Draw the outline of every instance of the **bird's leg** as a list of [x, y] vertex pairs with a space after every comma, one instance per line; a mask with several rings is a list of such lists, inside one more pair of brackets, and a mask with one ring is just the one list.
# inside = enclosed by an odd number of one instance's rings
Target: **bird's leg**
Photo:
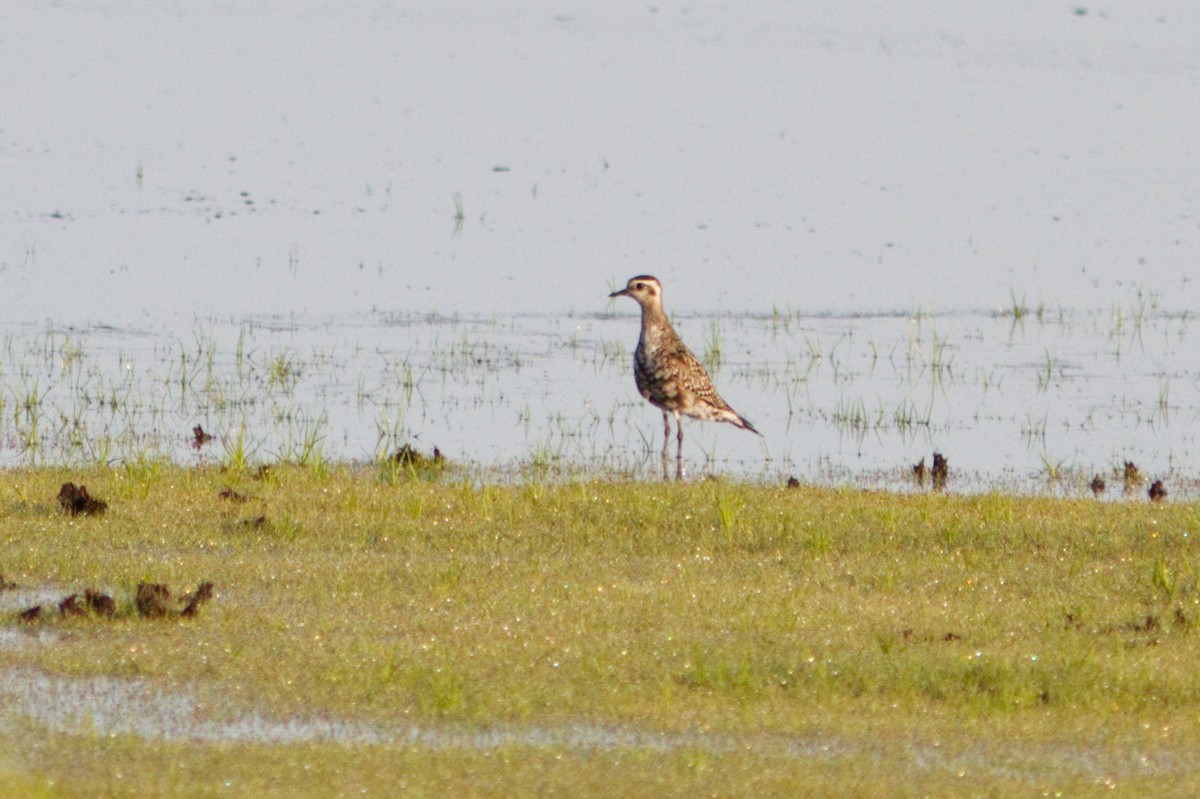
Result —
[[678, 429], [677, 442], [676, 475], [676, 480], [683, 480], [682, 459], [682, 453], [683, 433], [681, 417], [676, 415], [676, 424]]
[[668, 463], [669, 453], [669, 443], [671, 435], [670, 418], [667, 411], [663, 410], [664, 428], [664, 444], [661, 457], [661, 462], [664, 481], [669, 479]]

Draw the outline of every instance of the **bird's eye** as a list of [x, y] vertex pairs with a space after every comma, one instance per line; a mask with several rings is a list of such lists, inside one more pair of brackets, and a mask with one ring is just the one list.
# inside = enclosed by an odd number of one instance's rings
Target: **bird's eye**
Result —
[[645, 284], [639, 282], [635, 284], [635, 289], [639, 290], [644, 289], [645, 285]]

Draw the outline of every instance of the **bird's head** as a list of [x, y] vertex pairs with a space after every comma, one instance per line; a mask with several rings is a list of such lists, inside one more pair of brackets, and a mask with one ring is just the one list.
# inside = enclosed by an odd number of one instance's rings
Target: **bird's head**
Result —
[[623, 296], [631, 297], [644, 307], [661, 306], [662, 288], [660, 283], [655, 277], [648, 275], [640, 275], [630, 279], [624, 289], [611, 293], [608, 297], [613, 298]]

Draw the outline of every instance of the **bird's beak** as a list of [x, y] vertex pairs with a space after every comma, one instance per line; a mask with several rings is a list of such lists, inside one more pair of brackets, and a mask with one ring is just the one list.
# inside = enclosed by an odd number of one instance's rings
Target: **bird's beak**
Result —
[[628, 296], [628, 288], [610, 293], [609, 298], [613, 298], [623, 296]]

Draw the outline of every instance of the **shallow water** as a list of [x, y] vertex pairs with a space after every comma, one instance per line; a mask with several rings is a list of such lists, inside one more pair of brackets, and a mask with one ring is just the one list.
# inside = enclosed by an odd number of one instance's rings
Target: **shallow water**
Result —
[[[685, 341], [713, 363], [718, 388], [766, 437], [690, 424], [684, 451], [690, 474], [904, 487], [907, 467], [937, 450], [949, 457], [952, 489], [1079, 492], [1090, 479], [1131, 459], [1177, 497], [1194, 493], [1197, 394], [1188, 312], [1200, 302], [1200, 194], [1200, 104], [1195, 103], [1200, 18], [1176, 0], [1112, 12], [1027, 1], [984, 9], [921, 2], [894, 9], [813, 1], [736, 10], [711, 2], [564, 9], [557, 0], [341, 9], [320, 3], [154, 7], [20, 0], [6, 19], [0, 67], [29, 78], [0, 100], [0, 298], [0, 463], [124, 461], [163, 454], [183, 462], [222, 460], [228, 448], [257, 460], [369, 459], [411, 442], [494, 479], [551, 471], [655, 476], [662, 421], [633, 391], [629, 359], [636, 337], [636, 309], [604, 300], [632, 274], [656, 273]], [[197, 422], [221, 439], [197, 454], [186, 443]]]
[[[586, 723], [534, 726], [473, 727], [453, 724], [370, 723], [325, 717], [276, 718], [254, 710], [219, 715], [186, 689], [172, 689], [147, 679], [102, 677], [72, 679], [29, 669], [10, 669], [0, 674], [0, 725], [11, 727], [32, 723], [45, 732], [106, 737], [124, 735], [171, 743], [264, 744], [336, 743], [359, 745], [406, 745], [437, 749], [469, 749], [481, 751], [514, 747], [548, 747], [572, 750], [638, 750], [662, 754], [684, 750], [719, 754], [742, 748], [789, 758], [832, 760], [845, 757], [883, 758], [880, 747], [867, 747], [824, 734], [806, 737], [762, 734], [728, 735], [703, 732], [668, 733], [646, 731], [627, 726]], [[1103, 741], [1069, 745], [1033, 746], [1015, 742], [1003, 744], [907, 744], [886, 756], [922, 769], [953, 770], [971, 778], [1045, 779], [1079, 775], [1100, 781], [1190, 773], [1192, 762], [1170, 751], [1115, 751]]]
[[[662, 438], [661, 414], [637, 396], [630, 368], [639, 319], [632, 303], [594, 314], [468, 317], [386, 314], [200, 321], [167, 337], [141, 329], [100, 326], [10, 332], [0, 350], [0, 374], [8, 410], [0, 419], [0, 463], [123, 462], [162, 455], [184, 463], [214, 463], [244, 455], [249, 461], [371, 460], [409, 443], [429, 453], [435, 447], [469, 473], [499, 478], [516, 473], [657, 476]], [[1094, 474], [1104, 475], [1119, 495], [1117, 474], [1126, 460], [1136, 461], [1146, 479], [1165, 479], [1171, 496], [1194, 494], [1200, 391], [1186, 365], [1194, 334], [1188, 315], [1161, 311], [1155, 299], [1135, 292], [1119, 305], [1093, 312], [1041, 308], [998, 312], [847, 314], [734, 314], [677, 316], [676, 325], [709, 367], [724, 397], [764, 433], [761, 439], [728, 426], [685, 421], [685, 461], [690, 474], [903, 488], [910, 485], [911, 465], [939, 450], [951, 463], [950, 489], [1082, 494]], [[217, 439], [196, 450], [191, 430], [197, 423]]]
[[[185, 690], [170, 690], [148, 679], [101, 677], [73, 679], [22, 668], [0, 673], [1, 718], [25, 718], [54, 733], [87, 733], [102, 736], [131, 734], [149, 740], [179, 742], [288, 744], [314, 742], [365, 744], [401, 743], [436, 748], [492, 749], [513, 746], [559, 746], [577, 749], [605, 749], [628, 748], [664, 751], [693, 748], [714, 752], [728, 751], [739, 743], [731, 737], [701, 733], [678, 734], [645, 732], [624, 726], [581, 725], [475, 728], [459, 725], [374, 724], [330, 718], [275, 718], [253, 710], [217, 719], [202, 700]], [[790, 752], [795, 756], [830, 754], [836, 747], [779, 737], [759, 736], [758, 743]]]

